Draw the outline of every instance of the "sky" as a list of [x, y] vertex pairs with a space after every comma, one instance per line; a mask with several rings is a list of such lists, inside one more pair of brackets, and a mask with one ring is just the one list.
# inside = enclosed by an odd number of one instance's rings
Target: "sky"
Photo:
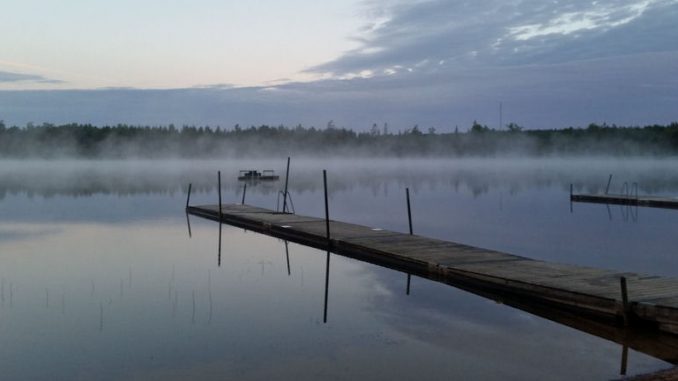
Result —
[[494, 0], [472, 1], [437, 0], [257, 1], [197, 0], [121, 0], [114, 2], [86, 0], [7, 0], [0, 15], [0, 119], [8, 124], [51, 123], [218, 125], [301, 125], [323, 127], [332, 119], [334, 125], [362, 130], [386, 123], [394, 129], [433, 127], [442, 131], [468, 128], [474, 120], [497, 129], [512, 121], [527, 128], [556, 128], [600, 123], [635, 125], [678, 122], [678, 0], [602, 0], [594, 1]]

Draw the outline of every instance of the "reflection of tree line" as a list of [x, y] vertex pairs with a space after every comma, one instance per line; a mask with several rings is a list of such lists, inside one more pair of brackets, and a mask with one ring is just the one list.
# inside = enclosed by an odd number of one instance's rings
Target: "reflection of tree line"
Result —
[[[606, 189], [607, 174], [586, 172], [577, 174], [572, 171], [563, 172], [494, 171], [466, 169], [433, 171], [425, 170], [388, 171], [380, 173], [368, 171], [353, 173], [340, 168], [332, 172], [332, 179], [328, 187], [334, 192], [351, 192], [367, 190], [374, 196], [388, 195], [391, 188], [400, 189], [408, 187], [415, 193], [428, 190], [451, 189], [455, 192], [467, 191], [476, 196], [484, 195], [494, 189], [500, 189], [514, 195], [528, 189], [561, 188], [568, 193], [569, 184], [574, 184], [574, 190], [578, 193], [603, 193]], [[99, 195], [129, 196], [140, 195], [166, 196], [185, 195], [190, 181], [193, 194], [207, 194], [217, 191], [216, 173], [197, 172], [192, 175], [187, 174], [150, 177], [144, 174], [124, 175], [113, 175], [84, 173], [64, 178], [57, 170], [53, 173], [43, 173], [39, 176], [23, 175], [0, 175], [0, 199], [10, 196], [22, 195], [48, 198], [61, 196], [84, 197]], [[632, 179], [639, 184], [639, 192], [643, 194], [678, 194], [678, 174], [668, 176], [665, 172], [637, 171], [640, 173], [619, 178]], [[292, 174], [289, 186], [292, 194], [314, 193], [322, 191], [322, 176], [313, 176], [307, 171], [302, 174]], [[273, 182], [247, 182], [247, 192], [273, 197], [284, 187], [284, 180]], [[236, 181], [234, 175], [222, 177], [222, 193], [240, 195], [246, 182]], [[611, 194], [622, 192], [622, 184], [613, 183], [610, 189]]]

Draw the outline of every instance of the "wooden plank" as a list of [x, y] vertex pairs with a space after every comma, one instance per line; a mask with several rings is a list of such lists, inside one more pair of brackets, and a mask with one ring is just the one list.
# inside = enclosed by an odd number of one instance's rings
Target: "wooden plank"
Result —
[[650, 196], [639, 196], [603, 194], [572, 194], [570, 198], [572, 202], [598, 203], [603, 204], [630, 205], [648, 207], [674, 209], [678, 209], [678, 199], [674, 198]]

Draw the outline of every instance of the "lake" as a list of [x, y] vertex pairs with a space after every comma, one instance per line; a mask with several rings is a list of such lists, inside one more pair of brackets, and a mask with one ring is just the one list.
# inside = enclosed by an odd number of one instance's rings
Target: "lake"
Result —
[[[223, 202], [241, 202], [243, 188], [237, 177], [239, 169], [276, 169], [281, 181], [247, 186], [246, 203], [273, 209], [280, 205], [286, 158], [274, 160], [174, 161], [4, 161], [0, 163], [0, 338], [0, 367], [6, 380], [39, 380], [330, 379], [437, 380], [445, 379], [594, 380], [620, 378], [621, 345], [453, 287], [412, 276], [408, 295], [406, 274], [333, 254], [330, 258], [327, 319], [324, 323], [326, 252], [190, 216], [184, 213], [188, 183], [193, 183], [192, 205], [217, 203], [217, 170], [221, 170]], [[637, 183], [640, 194], [678, 196], [678, 161], [671, 159], [546, 158], [542, 159], [292, 159], [289, 188], [296, 214], [324, 216], [322, 169], [327, 169], [332, 219], [404, 232], [408, 230], [405, 189], [410, 188], [414, 232], [418, 234], [549, 261], [678, 277], [675, 235], [678, 211], [569, 202], [570, 183], [577, 192], [604, 192], [611, 173], [610, 193]], [[672, 366], [667, 362], [630, 349], [626, 374], [642, 374]]]

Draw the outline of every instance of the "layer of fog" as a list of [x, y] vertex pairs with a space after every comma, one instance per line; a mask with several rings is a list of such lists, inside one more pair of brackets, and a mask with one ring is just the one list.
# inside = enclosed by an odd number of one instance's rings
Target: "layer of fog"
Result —
[[[298, 159], [292, 158], [289, 188], [293, 194], [321, 191], [322, 187], [322, 169], [328, 170], [329, 186], [332, 192], [350, 191], [355, 188], [367, 188], [376, 193], [389, 186], [431, 189], [438, 187], [470, 191], [477, 196], [497, 187], [513, 194], [528, 188], [558, 187], [567, 192], [572, 183], [576, 192], [598, 193], [605, 191], [609, 174], [614, 175], [609, 192], [620, 193], [624, 185], [637, 183], [641, 194], [678, 195], [678, 159], [626, 158], [579, 158], [511, 159]], [[191, 182], [194, 195], [215, 192], [217, 185], [217, 171], [221, 171], [222, 187], [223, 192], [239, 193], [245, 183], [237, 179], [240, 170], [249, 169], [261, 170], [273, 168], [280, 177], [279, 181], [248, 183], [250, 191], [274, 197], [284, 186], [286, 157], [273, 160], [130, 160], [126, 161], [72, 160], [37, 161], [29, 160], [0, 161], [0, 200], [9, 195], [25, 195], [29, 197], [80, 196], [85, 197], [97, 194], [108, 194], [121, 196], [139, 194], [185, 194]]]

